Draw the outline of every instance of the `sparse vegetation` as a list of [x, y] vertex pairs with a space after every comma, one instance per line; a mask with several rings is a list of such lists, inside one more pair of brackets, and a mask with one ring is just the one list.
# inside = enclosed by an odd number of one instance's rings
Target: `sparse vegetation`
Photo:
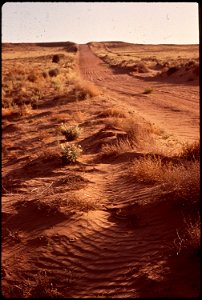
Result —
[[36, 274], [34, 278], [36, 282], [32, 282], [28, 279], [22, 282], [17, 282], [11, 287], [10, 288], [6, 287], [3, 288], [3, 293], [6, 298], [17, 298], [55, 298], [62, 297], [64, 296], [60, 293], [58, 291], [54, 286], [47, 274], [45, 270], [42, 270]]
[[94, 97], [99, 95], [99, 90], [96, 86], [89, 82], [82, 80], [77, 80], [79, 81], [75, 81], [75, 84], [73, 89], [73, 93], [74, 93], [77, 100], [86, 100], [86, 99]]
[[[52, 63], [49, 55], [43, 57], [38, 60], [37, 58], [32, 59], [31, 64], [29, 59], [24, 58], [23, 64], [19, 62], [17, 58], [11, 60], [9, 59], [3, 63], [2, 76], [3, 81], [2, 88], [2, 108], [8, 108], [12, 110], [15, 105], [20, 106], [30, 104], [33, 108], [37, 108], [37, 104], [43, 97], [51, 94], [53, 89], [63, 93], [69, 91], [75, 82], [69, 82], [68, 87], [65, 82], [69, 81], [69, 77], [73, 76], [74, 60], [75, 54], [68, 53], [63, 57], [64, 64], [60, 65], [60, 69], [58, 68], [52, 68]], [[55, 82], [56, 78], [59, 81]]]
[[65, 136], [67, 141], [71, 141], [75, 140], [79, 137], [80, 133], [80, 127], [77, 125], [69, 127], [67, 124], [62, 123], [61, 127], [60, 125], [60, 130], [63, 135]]
[[142, 93], [145, 94], [149, 94], [153, 92], [153, 89], [151, 88], [145, 88], [144, 92]]
[[50, 77], [56, 77], [59, 73], [59, 69], [57, 68], [53, 69], [50, 69], [49, 72], [48, 72]]
[[104, 157], [115, 157], [120, 154], [125, 152], [133, 150], [133, 146], [132, 145], [129, 141], [128, 139], [123, 140], [122, 138], [121, 140], [117, 140], [116, 143], [106, 144], [103, 145], [101, 150], [103, 158]]
[[174, 67], [170, 67], [167, 71], [167, 75], [169, 76], [178, 71], [179, 69], [179, 67], [175, 66]]
[[64, 163], [75, 163], [80, 155], [81, 155], [82, 151], [82, 149], [80, 145], [64, 143], [64, 144], [59, 145], [61, 146], [61, 151], [62, 159]]
[[159, 157], [155, 157], [150, 156], [141, 158], [134, 161], [131, 167], [131, 174], [135, 177], [137, 181], [147, 183], [157, 183], [162, 185], [162, 192], [165, 196], [167, 191], [168, 195], [171, 191], [173, 194], [173, 199], [187, 202], [196, 203], [199, 201], [200, 185], [200, 177], [199, 164], [197, 161], [191, 162], [181, 162], [175, 163], [170, 160], [169, 162], [165, 162]]
[[142, 148], [151, 150], [151, 147], [155, 145], [153, 134], [159, 134], [159, 132], [154, 131], [151, 127], [150, 123], [143, 122], [143, 120], [135, 117], [134, 118], [128, 117], [129, 118], [113, 117], [108, 117], [105, 122], [108, 129], [115, 130], [116, 134], [115, 135], [116, 139], [111, 141], [110, 141], [102, 146], [102, 155], [107, 156], [117, 155], [125, 152], [132, 151], [142, 151]]
[[60, 59], [59, 55], [57, 54], [55, 54], [52, 59], [52, 62], [55, 63], [59, 63]]
[[185, 159], [188, 160], [199, 160], [200, 158], [200, 146], [199, 141], [197, 142], [195, 142], [191, 144], [186, 143], [183, 145], [181, 153], [179, 155], [180, 157]]
[[177, 229], [176, 232], [176, 237], [173, 242], [176, 250], [177, 255], [183, 254], [187, 252], [194, 254], [199, 255], [200, 251], [201, 243], [201, 229], [200, 231], [201, 226], [200, 217], [199, 214], [195, 221], [191, 221], [189, 218], [185, 219], [184, 220], [184, 227], [182, 231], [180, 233]]
[[[106, 69], [106, 77], [103, 70], [106, 66], [98, 66], [95, 59], [96, 72], [89, 75], [87, 71], [93, 64], [95, 58], [81, 53], [81, 77], [78, 76], [75, 55], [76, 50], [87, 52], [89, 47], [72, 43], [62, 43], [61, 47], [38, 46], [30, 44], [8, 44], [3, 54], [7, 58], [3, 61], [2, 78], [2, 126], [3, 130], [2, 157], [3, 176], [2, 189], [2, 237], [3, 249], [2, 288], [3, 296], [10, 298], [54, 298], [99, 296], [106, 298], [116, 294], [120, 297], [157, 295], [162, 296], [189, 295], [197, 293], [197, 268], [200, 246], [200, 226], [199, 207], [200, 185], [200, 142], [182, 145], [181, 138], [189, 140], [197, 138], [198, 122], [198, 88], [193, 81], [170, 89], [171, 85], [164, 85], [163, 78], [159, 78], [160, 84], [149, 80], [150, 75], [163, 72], [169, 82], [183, 72], [185, 61], [184, 57], [177, 73], [168, 77], [167, 71], [175, 65], [175, 60], [171, 61], [168, 50], [178, 46], [156, 46], [166, 50], [158, 55], [156, 51], [152, 53], [150, 45], [128, 45], [127, 51], [122, 51], [124, 43], [114, 43], [102, 42], [100, 47], [104, 59], [113, 66], [112, 70]], [[117, 273], [121, 280], [127, 276], [131, 277], [137, 293], [127, 285], [116, 287], [116, 282], [112, 282], [108, 290], [103, 290], [102, 286], [106, 281], [106, 273], [110, 281]], [[151, 83], [159, 88], [154, 98], [141, 95]], [[194, 56], [186, 66], [186, 72], [192, 72], [197, 65]], [[137, 249], [140, 263], [137, 268], [133, 266], [134, 253]], [[98, 82], [103, 89], [83, 80], [85, 77]], [[179, 128], [178, 116], [182, 116], [186, 128]], [[190, 281], [190, 286], [184, 292], [184, 280], [174, 280], [180, 278]], [[145, 119], [156, 120], [156, 124], [161, 124], [162, 129]], [[128, 257], [122, 250], [123, 235], [125, 248], [128, 252]], [[182, 261], [188, 268], [179, 268], [178, 261]], [[120, 276], [119, 261], [123, 266], [123, 277]], [[59, 73], [53, 77], [49, 72], [57, 69]], [[85, 291], [85, 287], [91, 280], [91, 287]], [[145, 250], [149, 256], [145, 265]], [[155, 244], [148, 237], [153, 235], [155, 239]], [[188, 99], [191, 91], [190, 101], [183, 102], [183, 98]], [[97, 255], [100, 249], [104, 250], [103, 255]], [[132, 238], [137, 233], [137, 244]], [[139, 287], [140, 282], [145, 282], [146, 286]], [[148, 71], [152, 74], [141, 74]], [[123, 79], [127, 81], [121, 86]], [[105, 265], [103, 257], [107, 257]], [[90, 58], [85, 63], [85, 57]], [[188, 121], [191, 117], [191, 127]], [[98, 278], [100, 285], [96, 286]], [[161, 91], [165, 99], [160, 96]], [[172, 101], [179, 97], [179, 101]]]
[[109, 108], [99, 114], [98, 116], [102, 118], [114, 117], [119, 118], [126, 118], [127, 116], [128, 115], [121, 110], [115, 107], [112, 108]]
[[185, 233], [186, 247], [192, 250], [192, 251], [196, 251], [199, 254], [201, 243], [201, 222], [199, 214], [195, 221], [187, 220], [185, 220], [186, 230], [185, 228]]

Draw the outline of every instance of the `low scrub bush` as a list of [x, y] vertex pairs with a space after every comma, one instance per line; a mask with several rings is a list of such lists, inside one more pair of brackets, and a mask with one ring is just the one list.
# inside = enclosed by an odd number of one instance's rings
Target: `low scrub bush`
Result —
[[67, 141], [71, 141], [75, 140], [79, 137], [80, 133], [80, 129], [77, 125], [70, 127], [66, 124], [62, 124], [60, 128], [61, 133], [66, 137]]
[[10, 287], [4, 287], [3, 290], [4, 294], [6, 298], [59, 298], [64, 296], [62, 294], [58, 292], [57, 288], [54, 287], [45, 270], [41, 270], [39, 273], [34, 276], [34, 281], [24, 280], [26, 281], [17, 282], [9, 288]]
[[52, 62], [54, 63], [58, 63], [60, 60], [60, 58], [58, 54], [54, 55], [53, 54]]
[[61, 150], [62, 160], [64, 163], [75, 163], [80, 155], [81, 155], [82, 151], [81, 147], [80, 145], [72, 144], [65, 143], [60, 145], [61, 146]]
[[35, 82], [37, 79], [37, 78], [36, 74], [32, 73], [28, 75], [27, 79], [31, 82]]
[[102, 146], [102, 157], [110, 157], [119, 155], [119, 154], [133, 150], [133, 147], [130, 142], [129, 142], [127, 138], [126, 140], [117, 140], [117, 142], [112, 144], [107, 144], [107, 143]]
[[145, 88], [144, 92], [142, 93], [145, 94], [149, 94], [153, 92], [153, 89], [151, 88]]
[[75, 87], [74, 87], [73, 91], [75, 95], [77, 100], [83, 100], [94, 97], [99, 95], [99, 90], [96, 86], [89, 82], [85, 81], [79, 81], [75, 83]]
[[200, 236], [201, 238], [201, 232], [200, 228], [201, 228], [200, 216], [193, 221], [189, 219], [191, 218], [185, 219], [184, 220], [184, 226], [185, 226], [181, 232], [176, 231], [177, 236], [174, 240], [174, 245], [176, 249], [178, 255], [186, 252], [194, 254], [198, 254], [200, 253], [201, 241]]
[[127, 117], [125, 113], [119, 109], [115, 108], [109, 108], [99, 114], [99, 117], [103, 118], [114, 117], [121, 118], [125, 118]]
[[175, 73], [179, 70], [179, 67], [177, 66], [173, 66], [175, 67], [170, 67], [167, 71], [167, 75], [169, 76]]
[[162, 193], [164, 194], [172, 192], [174, 198], [180, 200], [192, 203], [196, 203], [199, 201], [200, 189], [200, 167], [198, 161], [189, 161], [177, 164], [171, 161], [162, 163], [162, 159], [154, 156], [155, 157], [144, 157], [136, 160], [132, 163], [131, 170], [131, 174], [135, 177], [137, 181], [147, 183], [156, 183], [162, 185]]
[[49, 76], [52, 77], [56, 77], [59, 73], [59, 69], [55, 68], [56, 69], [50, 69], [48, 72]]
[[200, 158], [200, 146], [199, 142], [195, 142], [192, 144], [187, 144], [187, 143], [183, 145], [182, 150], [179, 156], [182, 158], [186, 159], [187, 160], [199, 160]]

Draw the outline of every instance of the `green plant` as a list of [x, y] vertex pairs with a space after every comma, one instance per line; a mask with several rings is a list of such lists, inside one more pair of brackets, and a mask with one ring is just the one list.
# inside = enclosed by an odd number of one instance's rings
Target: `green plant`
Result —
[[61, 127], [60, 125], [60, 130], [62, 134], [66, 137], [67, 141], [72, 141], [78, 138], [80, 134], [80, 127], [79, 129], [78, 125], [72, 126], [73, 127], [68, 127], [67, 125], [62, 123]]
[[61, 148], [61, 153], [63, 162], [66, 163], [75, 163], [78, 157], [81, 155], [82, 149], [80, 145], [64, 143], [65, 144], [60, 144]]
[[145, 94], [149, 94], [153, 92], [153, 89], [151, 88], [145, 88], [144, 92], [142, 93]]

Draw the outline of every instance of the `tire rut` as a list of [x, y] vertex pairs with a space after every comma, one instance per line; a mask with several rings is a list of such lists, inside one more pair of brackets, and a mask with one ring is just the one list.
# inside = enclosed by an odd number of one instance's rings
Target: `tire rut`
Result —
[[[150, 122], [155, 123], [167, 132], [175, 136], [180, 142], [195, 141], [199, 139], [199, 88], [195, 86], [186, 87], [182, 84], [168, 84], [151, 80], [150, 82], [140, 78], [126, 74], [113, 74], [113, 71], [96, 56], [95, 56], [87, 45], [80, 45], [79, 52], [80, 71], [82, 76], [98, 85], [107, 89], [106, 91], [108, 95], [117, 98], [117, 105], [127, 104], [129, 109], [134, 109]], [[150, 95], [144, 95], [144, 89], [148, 88], [150, 84], [154, 90]], [[187, 95], [187, 91], [189, 91], [188, 97]], [[89, 76], [88, 73], [92, 73]]]

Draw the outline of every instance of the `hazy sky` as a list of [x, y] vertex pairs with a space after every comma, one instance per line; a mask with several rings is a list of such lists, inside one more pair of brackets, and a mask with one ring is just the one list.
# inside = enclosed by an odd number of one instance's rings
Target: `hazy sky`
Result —
[[125, 2], [26, 2], [7, 2], [2, 7], [2, 42], [39, 42], [62, 41], [70, 41], [78, 43], [86, 43], [92, 41], [122, 41], [136, 43], [149, 43], [158, 44], [162, 43], [167, 44], [171, 43], [182, 44], [194, 44], [199, 43], [199, 32], [198, 3], [190, 2]]

